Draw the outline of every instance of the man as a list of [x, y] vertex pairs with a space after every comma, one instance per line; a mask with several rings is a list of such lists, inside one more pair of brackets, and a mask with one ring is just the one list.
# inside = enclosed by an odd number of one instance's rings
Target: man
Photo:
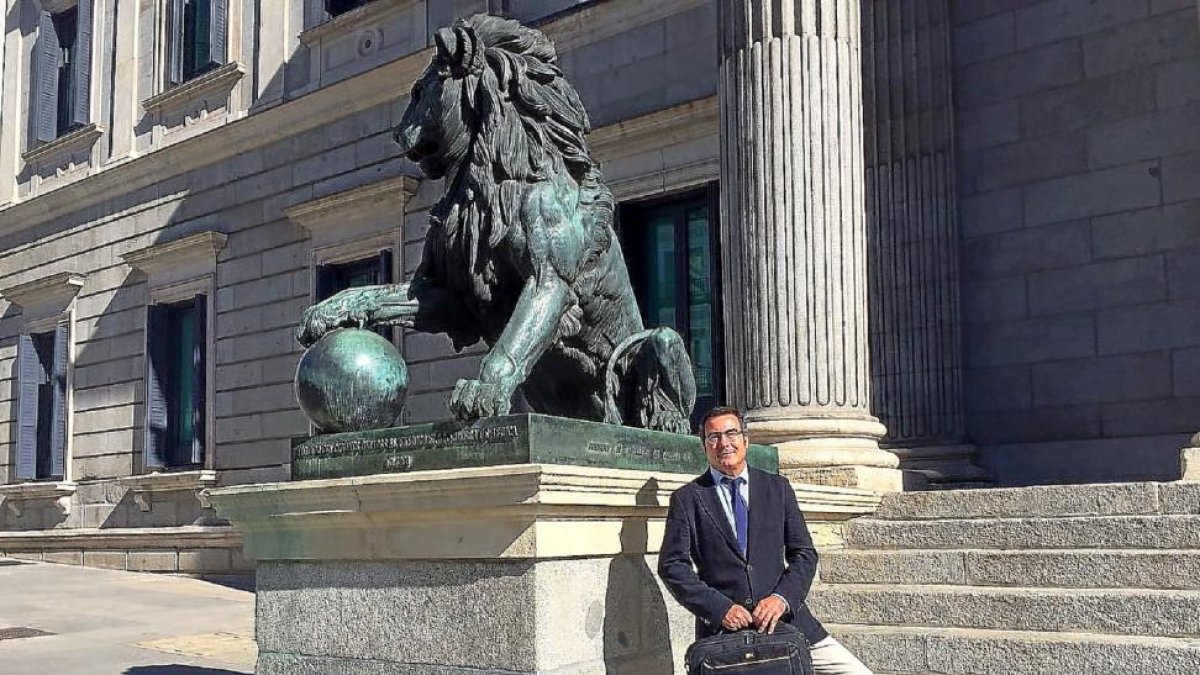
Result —
[[734, 631], [752, 627], [763, 632], [773, 632], [780, 620], [801, 630], [809, 642], [817, 675], [871, 675], [871, 671], [825, 631], [804, 603], [817, 569], [817, 555], [792, 488], [785, 478], [748, 467], [744, 417], [736, 408], [718, 407], [705, 414], [700, 431], [710, 469], [672, 494], [657, 571], [674, 597], [697, 617], [697, 639], [724, 630]]

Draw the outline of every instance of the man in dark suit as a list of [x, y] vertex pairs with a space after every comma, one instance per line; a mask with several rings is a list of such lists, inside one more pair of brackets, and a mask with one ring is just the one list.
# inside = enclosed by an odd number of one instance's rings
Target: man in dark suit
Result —
[[871, 671], [825, 631], [804, 602], [817, 570], [817, 555], [793, 490], [785, 478], [748, 467], [746, 460], [748, 443], [742, 414], [735, 408], [718, 407], [706, 413], [700, 430], [710, 468], [671, 496], [658, 570], [663, 582], [677, 600], [697, 617], [697, 639], [724, 630], [738, 631], [752, 626], [763, 632], [773, 632], [779, 620], [787, 622], [802, 631], [811, 646], [815, 672], [821, 675], [870, 675]]

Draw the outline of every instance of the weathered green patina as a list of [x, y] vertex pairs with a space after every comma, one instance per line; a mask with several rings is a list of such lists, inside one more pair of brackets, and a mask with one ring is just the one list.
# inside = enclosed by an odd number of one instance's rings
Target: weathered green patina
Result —
[[482, 340], [490, 347], [477, 377], [459, 380], [448, 405], [460, 421], [503, 415], [514, 409], [668, 431], [687, 432], [697, 388], [684, 341], [673, 329], [644, 327], [613, 225], [613, 198], [584, 139], [591, 126], [586, 111], [558, 66], [555, 47], [541, 32], [498, 17], [475, 15], [436, 32], [436, 51], [428, 68], [412, 89], [409, 105], [394, 135], [403, 153], [431, 179], [444, 179], [445, 193], [433, 208], [421, 261], [410, 283], [346, 290], [307, 310], [296, 335], [306, 347], [335, 327], [393, 325], [450, 336], [458, 350]]
[[[533, 414], [491, 417], [474, 423], [444, 422], [368, 431], [317, 436], [297, 443], [292, 449], [292, 475], [297, 480], [455, 468], [530, 463], [561, 464], [698, 474], [708, 465], [698, 437]], [[751, 445], [747, 456], [750, 465], [776, 474], [778, 470], [777, 451], [773, 446]]]
[[405, 362], [393, 344], [375, 332], [358, 329], [340, 329], [326, 335], [306, 351], [298, 365], [295, 381], [297, 399], [303, 412], [322, 432], [331, 433], [390, 427], [399, 423], [407, 392], [409, 377]]

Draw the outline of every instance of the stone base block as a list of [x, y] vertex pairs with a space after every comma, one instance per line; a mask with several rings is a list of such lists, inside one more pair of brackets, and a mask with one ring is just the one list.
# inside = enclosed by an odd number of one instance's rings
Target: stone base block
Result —
[[781, 470], [781, 474], [785, 476], [794, 484], [809, 484], [862, 489], [880, 493], [897, 492], [924, 489], [928, 483], [925, 477], [919, 473], [886, 468], [863, 466], [837, 466], [829, 467], [794, 468]]
[[1200, 447], [1192, 447], [1181, 450], [1181, 480], [1188, 481], [1200, 481]]
[[656, 555], [623, 555], [615, 557], [559, 560], [455, 561], [367, 561], [261, 562], [258, 568], [256, 632], [260, 652], [257, 675], [291, 675], [337, 673], [439, 675], [464, 672], [575, 675], [608, 674], [671, 675], [682, 670], [683, 654], [693, 637], [694, 619], [671, 599], [655, 575]]
[[927, 446], [909, 448], [891, 447], [886, 449], [899, 457], [901, 469], [921, 473], [936, 487], [954, 487], [965, 486], [978, 487], [988, 485], [990, 478], [987, 473], [974, 462], [976, 451], [974, 445], [958, 444], [959, 445]]

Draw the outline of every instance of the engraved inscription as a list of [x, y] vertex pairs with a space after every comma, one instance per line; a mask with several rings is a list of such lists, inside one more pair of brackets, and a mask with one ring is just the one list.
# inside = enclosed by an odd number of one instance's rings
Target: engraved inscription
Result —
[[[423, 433], [404, 436], [309, 443], [295, 449], [295, 459], [302, 459], [342, 455], [349, 453], [382, 453], [422, 449], [457, 449], [461, 453], [482, 452], [473, 447], [480, 444], [499, 443], [516, 439], [520, 428], [514, 424], [481, 429], [469, 428], [447, 433]], [[470, 453], [463, 458], [475, 456]], [[409, 457], [409, 465], [413, 460]], [[399, 463], [395, 468], [400, 469]]]
[[587, 454], [602, 457], [618, 457], [632, 459], [645, 462], [686, 462], [692, 459], [690, 454], [682, 451], [644, 445], [634, 445], [618, 443], [589, 442], [586, 449]]

